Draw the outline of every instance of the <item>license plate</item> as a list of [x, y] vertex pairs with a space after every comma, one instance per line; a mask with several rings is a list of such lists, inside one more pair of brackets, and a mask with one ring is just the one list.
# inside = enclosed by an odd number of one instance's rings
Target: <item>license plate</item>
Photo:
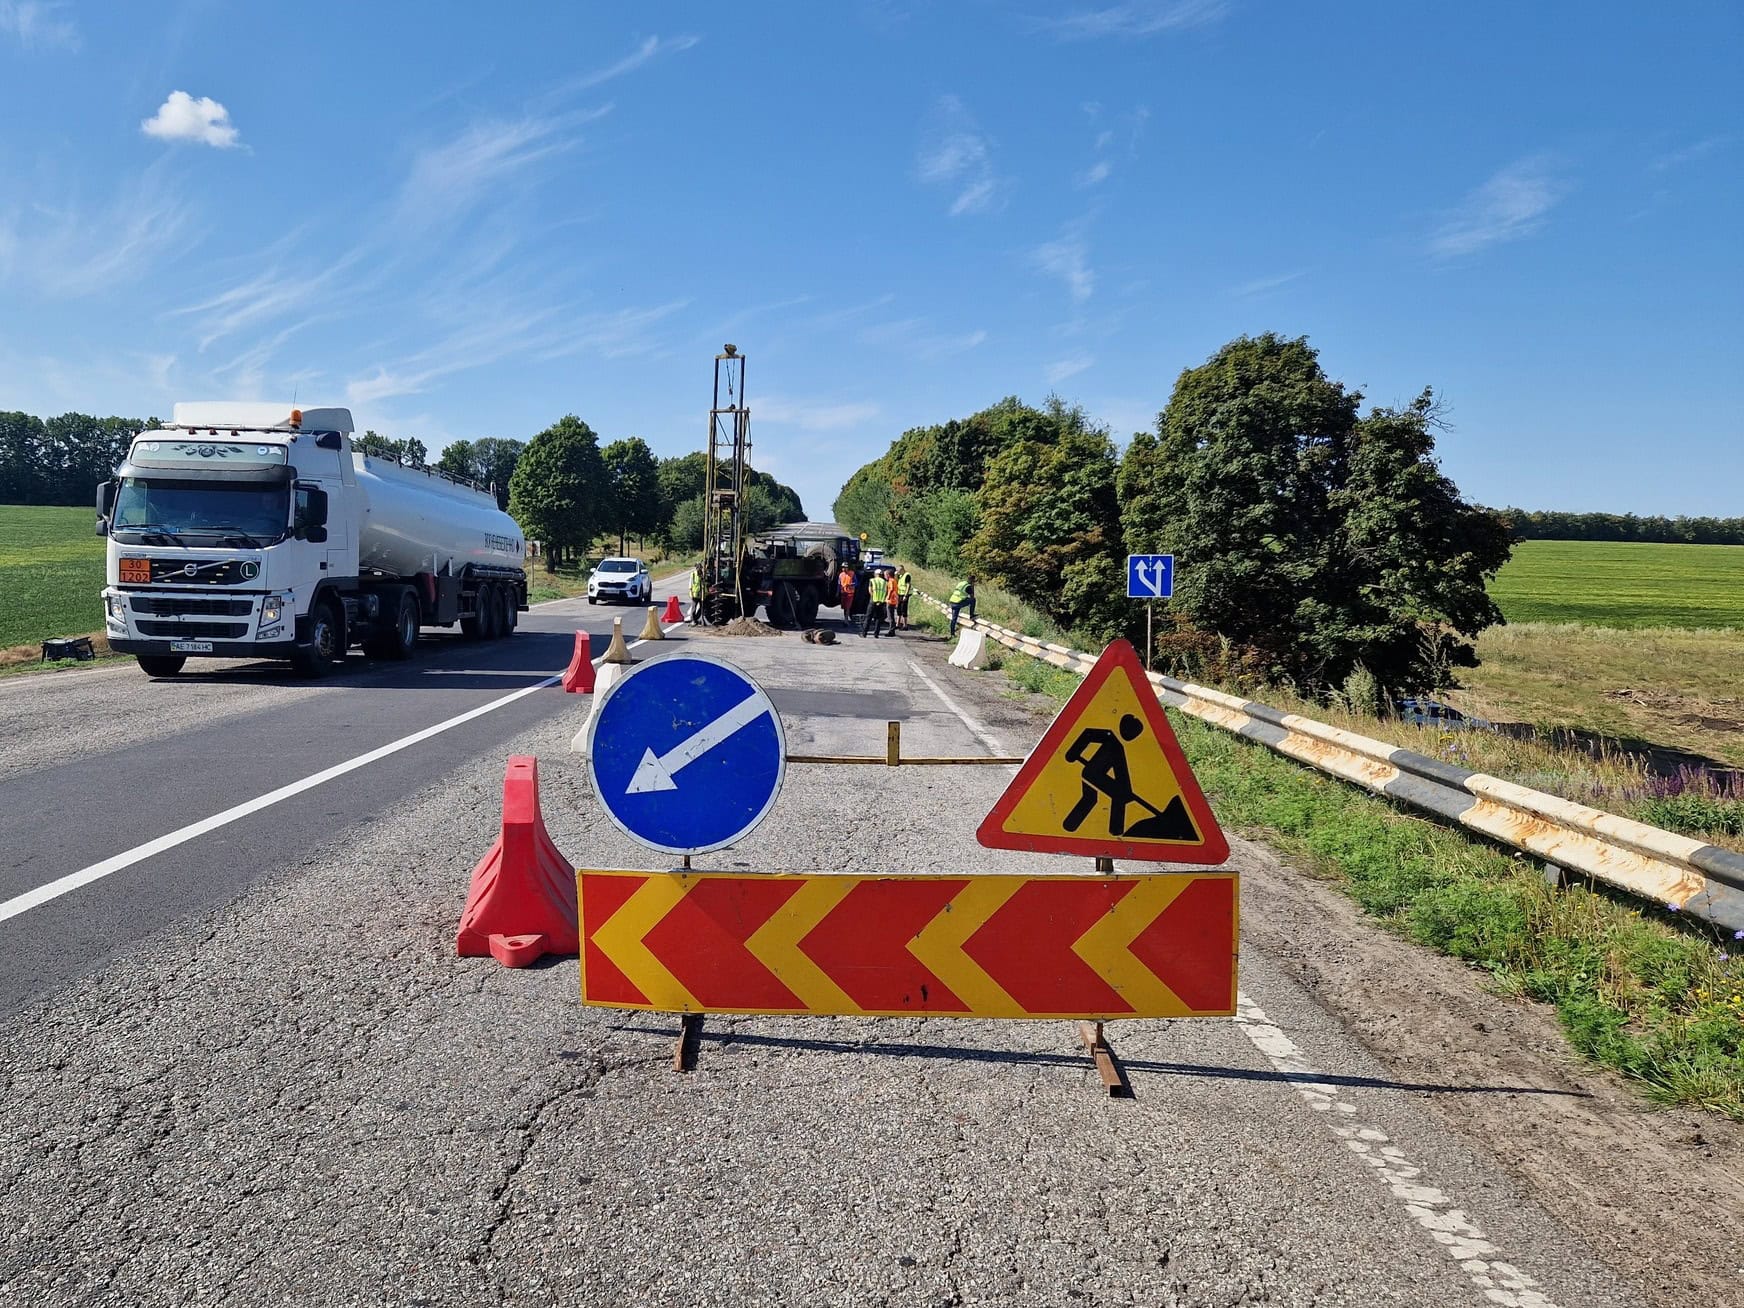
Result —
[[213, 641], [202, 641], [184, 640], [171, 642], [170, 648], [175, 653], [211, 653], [213, 649]]

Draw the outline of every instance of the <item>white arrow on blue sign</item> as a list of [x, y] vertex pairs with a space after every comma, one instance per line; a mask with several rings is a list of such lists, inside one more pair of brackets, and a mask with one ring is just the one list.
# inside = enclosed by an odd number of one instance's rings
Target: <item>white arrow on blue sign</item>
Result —
[[1168, 598], [1172, 596], [1173, 584], [1173, 556], [1168, 554], [1136, 554], [1128, 556], [1127, 598]]
[[597, 795], [612, 822], [628, 836], [659, 851], [680, 854], [703, 853], [730, 845], [753, 830], [772, 808], [785, 773], [786, 745], [779, 715], [765, 692], [747, 675], [719, 657], [681, 652], [634, 667], [606, 693], [588, 731], [588, 768]]

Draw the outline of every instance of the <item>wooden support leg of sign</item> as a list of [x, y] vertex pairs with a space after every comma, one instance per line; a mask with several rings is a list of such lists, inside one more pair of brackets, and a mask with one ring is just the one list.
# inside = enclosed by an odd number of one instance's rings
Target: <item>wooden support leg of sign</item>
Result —
[[1110, 1097], [1131, 1098], [1133, 1093], [1123, 1068], [1116, 1060], [1106, 1040], [1102, 1022], [1079, 1022], [1078, 1027], [1079, 1039], [1093, 1059], [1104, 1087]]
[[680, 1031], [675, 1045], [673, 1065], [675, 1071], [684, 1072], [695, 1070], [703, 1024], [703, 1014], [687, 1013], [681, 1015]]

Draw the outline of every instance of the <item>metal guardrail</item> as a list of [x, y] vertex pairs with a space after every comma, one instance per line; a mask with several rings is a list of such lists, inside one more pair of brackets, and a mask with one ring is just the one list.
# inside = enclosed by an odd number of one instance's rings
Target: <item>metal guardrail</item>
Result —
[[[1744, 855], [1485, 774], [1455, 767], [1409, 750], [1264, 705], [1152, 672], [1148, 674], [1164, 703], [1315, 768], [1543, 859], [1546, 863], [1698, 917], [1728, 931], [1744, 930]], [[1079, 673], [1088, 673], [1096, 658], [980, 619], [959, 622], [1029, 657]], [[949, 605], [919, 591], [922, 599], [946, 613]]]

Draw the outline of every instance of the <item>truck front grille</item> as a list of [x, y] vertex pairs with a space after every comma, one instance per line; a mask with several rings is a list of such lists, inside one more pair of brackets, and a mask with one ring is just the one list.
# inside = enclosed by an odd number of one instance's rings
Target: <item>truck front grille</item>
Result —
[[236, 559], [203, 559], [185, 560], [178, 558], [154, 557], [151, 561], [151, 578], [153, 582], [167, 582], [190, 585], [223, 585], [236, 584], [248, 579], [243, 576], [243, 561]]
[[142, 635], [191, 639], [244, 639], [248, 634], [249, 628], [247, 623], [200, 622], [182, 622], [141, 620], [136, 623]]
[[132, 601], [133, 610], [140, 614], [167, 616], [198, 616], [228, 617], [249, 616], [252, 611], [252, 601], [245, 599], [210, 599], [198, 596], [159, 595], [155, 596], [135, 596]]

